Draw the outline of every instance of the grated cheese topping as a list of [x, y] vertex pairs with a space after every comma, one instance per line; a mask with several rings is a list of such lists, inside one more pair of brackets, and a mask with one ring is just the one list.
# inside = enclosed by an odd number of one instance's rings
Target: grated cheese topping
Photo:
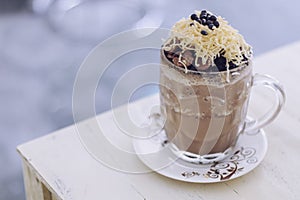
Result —
[[[179, 47], [182, 51], [182, 53], [187, 50], [193, 50], [195, 53], [195, 65], [199, 68], [199, 63], [213, 65], [215, 59], [221, 55], [226, 58], [226, 63], [227, 71], [229, 71], [229, 62], [233, 62], [236, 66], [240, 66], [248, 61], [244, 58], [251, 59], [252, 57], [252, 49], [250, 45], [246, 43], [242, 35], [238, 31], [228, 24], [226, 20], [220, 16], [216, 17], [219, 23], [219, 27], [212, 30], [196, 21], [189, 18], [188, 19], [184, 18], [179, 21], [172, 27], [171, 31], [170, 36], [164, 43], [162, 48], [166, 51], [171, 51]], [[203, 30], [207, 32], [207, 35], [200, 34]], [[200, 11], [194, 11], [199, 17]], [[181, 59], [181, 52], [180, 57]]]

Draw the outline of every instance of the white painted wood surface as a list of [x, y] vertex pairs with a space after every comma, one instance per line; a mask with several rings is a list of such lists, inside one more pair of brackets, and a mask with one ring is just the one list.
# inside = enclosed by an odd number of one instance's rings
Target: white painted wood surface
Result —
[[[299, 78], [300, 74], [300, 42], [298, 42], [275, 50], [256, 58], [255, 61], [254, 72], [267, 73], [277, 78], [284, 86], [287, 96], [287, 102], [280, 116], [271, 124], [265, 128], [269, 144], [268, 152], [263, 162], [255, 170], [244, 176], [231, 181], [213, 184], [193, 184], [172, 180], [155, 173], [137, 174], [127, 174], [107, 167], [94, 159], [83, 147], [79, 139], [74, 126], [68, 127], [46, 136], [19, 146], [18, 149], [24, 161], [24, 175], [28, 200], [46, 199], [81, 200], [110, 199], [127, 199], [136, 200], [145, 199], [149, 200], [154, 199], [192, 199], [211, 200], [280, 199], [300, 199], [300, 161], [299, 157], [300, 151], [300, 106], [299, 102], [300, 94]], [[253, 114], [258, 113], [266, 107], [271, 97], [263, 90], [254, 90], [251, 109]], [[116, 129], [111, 112], [107, 112], [98, 116], [114, 134]], [[117, 162], [139, 167], [145, 168], [137, 157], [132, 156], [128, 158], [113, 158]], [[92, 119], [81, 123], [87, 132], [97, 131], [93, 126]], [[154, 97], [150, 97], [134, 103], [134, 108], [143, 109], [142, 105], [150, 102]], [[123, 136], [117, 137], [113, 134], [112, 138], [119, 138], [118, 143], [130, 148], [130, 141]], [[41, 182], [37, 185], [34, 181]]]

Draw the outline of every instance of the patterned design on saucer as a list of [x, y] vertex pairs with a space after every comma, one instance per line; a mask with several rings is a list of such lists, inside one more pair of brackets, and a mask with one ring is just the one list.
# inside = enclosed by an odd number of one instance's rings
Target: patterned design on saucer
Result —
[[[136, 152], [141, 161], [152, 170], [164, 176], [177, 180], [195, 183], [216, 183], [231, 180], [242, 176], [248, 173], [257, 167], [262, 162], [268, 147], [267, 139], [263, 130], [261, 129], [255, 134], [244, 133], [240, 135], [236, 145], [233, 150], [226, 159], [210, 164], [197, 164], [185, 161], [176, 156], [169, 146], [171, 143], [167, 141], [167, 137], [164, 130], [148, 139], [133, 139], [133, 145]], [[162, 167], [161, 163], [167, 164]]]
[[[223, 161], [217, 162], [210, 166], [209, 170], [204, 174], [203, 175], [204, 177], [213, 179], [226, 180], [230, 179], [233, 175], [243, 170], [245, 165], [253, 164], [257, 162], [259, 160], [255, 157], [256, 151], [254, 148], [250, 147], [240, 147], [230, 158]], [[180, 174], [186, 178], [190, 178], [195, 176], [199, 176], [202, 174], [201, 173], [194, 171], [188, 172], [190, 171], [186, 171]]]
[[189, 178], [194, 176], [198, 176], [202, 175], [198, 172], [193, 171], [191, 172], [183, 172], [181, 175], [187, 178]]

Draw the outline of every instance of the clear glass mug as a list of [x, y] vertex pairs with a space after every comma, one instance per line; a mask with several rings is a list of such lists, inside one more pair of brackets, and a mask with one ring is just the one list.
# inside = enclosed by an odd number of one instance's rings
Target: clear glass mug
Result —
[[[215, 72], [203, 72], [186, 70], [175, 65], [167, 59], [165, 54], [162, 49], [161, 54], [160, 79], [160, 91], [161, 111], [164, 121], [164, 130], [171, 145], [172, 150], [182, 159], [190, 162], [207, 164], [221, 160], [228, 156], [235, 145], [239, 135], [243, 132], [255, 133], [261, 128], [273, 121], [279, 113], [285, 101], [285, 94], [283, 88], [276, 80], [271, 77], [266, 75], [252, 74], [252, 64], [240, 66], [229, 71]], [[273, 89], [277, 99], [275, 107], [272, 111], [264, 115], [261, 119], [251, 120], [247, 120], [247, 111], [251, 88], [257, 85], [262, 85]]]

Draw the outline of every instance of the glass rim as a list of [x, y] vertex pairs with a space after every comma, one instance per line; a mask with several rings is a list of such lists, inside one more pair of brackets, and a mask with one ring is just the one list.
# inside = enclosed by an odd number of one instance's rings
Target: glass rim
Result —
[[232, 73], [240, 71], [244, 68], [246, 68], [252, 66], [252, 56], [249, 60], [249, 65], [243, 64], [233, 69], [230, 69], [228, 73], [228, 70], [222, 71], [196, 71], [183, 68], [176, 65], [169, 60], [166, 56], [164, 52], [165, 51], [162, 47], [160, 51], [160, 52], [163, 59], [167, 62], [167, 66], [173, 66], [171, 67], [185, 73], [186, 74], [191, 74], [208, 75], [212, 75], [223, 74]]

